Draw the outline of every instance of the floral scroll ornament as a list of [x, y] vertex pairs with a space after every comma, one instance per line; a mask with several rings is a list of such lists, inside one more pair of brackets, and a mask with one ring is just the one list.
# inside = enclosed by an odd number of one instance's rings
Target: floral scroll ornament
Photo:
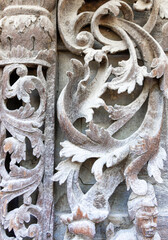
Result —
[[[1, 160], [1, 165], [0, 170], [2, 179], [1, 184], [0, 201], [1, 223], [3, 227], [1, 230], [1, 236], [4, 240], [8, 239], [4, 231], [7, 229], [10, 233], [12, 229], [17, 239], [22, 239], [25, 237], [34, 237], [34, 239], [40, 239], [41, 235], [42, 220], [41, 211], [42, 211], [41, 206], [32, 204], [32, 194], [38, 187], [40, 192], [42, 190], [40, 186], [43, 173], [43, 160], [42, 156], [44, 151], [43, 134], [39, 128], [42, 126], [45, 115], [46, 95], [45, 91], [46, 87], [46, 83], [42, 71], [42, 66], [37, 65], [37, 76], [28, 75], [28, 69], [25, 64], [16, 63], [4, 66], [2, 77], [1, 107], [1, 114], [0, 118], [1, 122], [2, 143]], [[33, 149], [33, 155], [40, 159], [39, 162], [35, 168], [31, 170], [19, 166], [20, 163], [27, 160], [26, 155], [26, 138], [29, 140]], [[25, 104], [18, 109], [14, 110], [8, 109], [7, 101], [15, 97], [16, 97]], [[37, 90], [41, 100], [37, 110], [31, 106], [30, 94], [35, 89]], [[23, 205], [8, 212], [8, 204], [20, 195], [23, 195]], [[10, 62], [14, 56], [16, 61], [17, 53], [21, 54], [23, 61], [23, 55], [26, 59], [28, 52], [30, 61], [30, 53], [24, 48], [19, 47], [13, 50], [10, 55]], [[39, 220], [39, 224], [34, 224], [26, 228], [26, 223], [30, 222], [32, 216]], [[7, 171], [6, 166], [6, 155], [8, 152], [11, 156], [11, 160], [9, 166], [10, 172]], [[11, 74], [16, 71], [19, 79], [11, 85]], [[8, 60], [7, 58], [0, 61], [0, 64], [6, 65], [5, 64]], [[10, 133], [11, 137], [5, 137], [6, 130]], [[34, 57], [31, 62], [38, 62]]]
[[[45, 136], [44, 131], [47, 127], [46, 118], [46, 106], [48, 102], [47, 93], [47, 80], [51, 82], [51, 67], [54, 61], [54, 52], [52, 49], [52, 43], [54, 40], [54, 28], [50, 19], [50, 11], [55, 6], [55, 1], [35, 1], [37, 0], [22, 1], [14, 0], [12, 1], [5, 0], [0, 2], [0, 8], [4, 11], [0, 22], [0, 80], [1, 78], [0, 90], [0, 165], [0, 239], [7, 240], [14, 240], [31, 239], [38, 240], [43, 239], [44, 225], [44, 221], [46, 210], [50, 204], [48, 199], [47, 208], [44, 203], [45, 199], [43, 186], [46, 180], [44, 179], [45, 165], [45, 159], [44, 155], [47, 137]], [[35, 163], [28, 167], [28, 163], [33, 159]], [[46, 229], [47, 229], [49, 220], [45, 221]], [[50, 72], [50, 77], [47, 73]]]
[[[141, 1], [144, 5], [143, 10], [151, 8], [151, 14], [146, 24], [142, 27], [133, 22], [134, 16], [132, 9], [126, 2], [115, 0], [108, 1], [100, 6], [95, 12], [78, 12], [84, 1], [61, 0], [59, 3], [59, 26], [60, 34], [65, 45], [69, 50], [76, 54], [84, 54], [84, 64], [77, 60], [72, 58], [73, 71], [67, 73], [69, 81], [60, 95], [58, 102], [58, 117], [61, 128], [65, 134], [67, 140], [61, 143], [62, 149], [60, 152], [60, 156], [66, 159], [59, 164], [56, 169], [57, 173], [53, 176], [53, 180], [57, 181], [61, 184], [67, 181], [67, 194], [70, 207], [72, 213], [61, 216], [62, 222], [68, 226], [64, 239], [93, 239], [96, 232], [95, 224], [104, 221], [108, 216], [110, 210], [108, 200], [118, 185], [125, 179], [128, 191], [130, 188], [136, 196], [148, 196], [148, 183], [143, 179], [139, 180], [138, 175], [141, 169], [147, 164], [148, 176], [153, 176], [156, 181], [160, 183], [163, 181], [161, 177], [161, 169], [163, 169], [163, 161], [166, 160], [166, 153], [160, 142], [160, 137], [163, 119], [164, 99], [168, 97], [168, 89], [167, 76], [168, 60], [162, 48], [150, 34], [155, 24], [159, 10], [159, 4], [157, 0], [150, 2]], [[107, 89], [118, 91], [118, 94], [125, 92], [132, 93], [137, 85], [143, 86], [142, 91], [138, 97], [128, 105], [124, 106], [118, 105], [111, 106], [106, 104], [102, 97]], [[116, 139], [113, 135], [118, 131], [132, 118], [145, 102], [148, 98], [148, 104], [147, 111], [143, 121], [139, 128], [130, 136], [123, 140]], [[90, 158], [96, 159], [92, 167], [91, 172], [95, 175], [96, 182], [85, 195], [79, 185], [78, 178], [80, 169], [83, 163]], [[94, 108], [103, 107], [113, 122], [108, 128], [102, 128], [93, 122]], [[124, 60], [118, 63], [118, 67], [114, 67], [109, 64], [109, 55], [119, 52], [128, 49], [130, 56], [128, 60]], [[104, 26], [118, 34], [121, 39], [120, 41], [111, 40], [104, 36], [100, 30], [100, 26]], [[84, 134], [77, 130], [73, 124], [78, 118], [85, 118], [89, 127]], [[94, 61], [100, 64], [95, 79], [91, 79], [90, 68], [90, 63]], [[94, 49], [94, 38], [104, 46], [100, 49]], [[81, 29], [90, 23], [91, 28], [91, 32], [82, 31]], [[138, 62], [139, 55], [144, 63], [141, 67]], [[138, 11], [139, 1], [134, 6]], [[120, 12], [123, 14], [123, 18], [118, 17]], [[105, 165], [107, 169], [103, 171]], [[111, 74], [115, 77], [110, 78]], [[138, 58], [136, 53], [139, 52]]]

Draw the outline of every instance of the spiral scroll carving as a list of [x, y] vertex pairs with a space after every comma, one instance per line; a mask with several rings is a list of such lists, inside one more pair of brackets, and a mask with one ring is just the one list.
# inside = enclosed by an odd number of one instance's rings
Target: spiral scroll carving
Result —
[[[47, 122], [46, 106], [48, 105], [48, 83], [51, 83], [54, 72], [53, 66], [55, 59], [54, 55], [55, 49], [51, 49], [54, 42], [54, 27], [50, 17], [50, 11], [54, 10], [55, 1], [19, 1], [1, 1], [0, 4], [3, 10], [2, 17], [0, 21], [1, 34], [0, 35], [1, 44], [0, 49], [0, 77], [1, 81], [0, 90], [0, 151], [1, 155], [0, 174], [0, 239], [6, 240], [11, 239], [46, 239], [47, 231], [51, 229], [48, 226], [51, 217], [52, 195], [46, 206], [44, 186], [48, 180], [44, 179], [44, 175], [46, 170], [46, 143], [50, 137], [44, 137], [48, 127]], [[48, 186], [51, 187], [51, 180]], [[50, 99], [50, 104], [52, 104], [52, 99]], [[32, 167], [30, 168], [30, 161]]]
[[[128, 203], [128, 211], [130, 218], [134, 223], [132, 228], [116, 232], [112, 222], [107, 227], [107, 232], [106, 236], [108, 240], [153, 239], [161, 239], [157, 230], [157, 202], [154, 189], [148, 179], [138, 178], [141, 169], [147, 165], [148, 177], [153, 177], [156, 182], [162, 183], [161, 170], [167, 157], [166, 152], [160, 142], [163, 121], [164, 107], [168, 94], [167, 78], [168, 60], [164, 51], [160, 45], [150, 34], [155, 25], [159, 12], [162, 17], [166, 17], [166, 10], [162, 13], [164, 2], [139, 0], [131, 6], [126, 1], [114, 0], [106, 1], [94, 12], [79, 12], [84, 1], [74, 1], [59, 0], [59, 28], [61, 37], [66, 47], [75, 54], [82, 54], [84, 63], [72, 58], [73, 71], [67, 73], [69, 81], [61, 93], [58, 102], [58, 117], [60, 125], [67, 139], [61, 143], [62, 149], [59, 155], [64, 158], [57, 167], [53, 179], [61, 184], [67, 181], [67, 193], [71, 214], [61, 215], [61, 220], [68, 227], [64, 239], [94, 239], [96, 232], [96, 224], [104, 221], [109, 216], [109, 199], [113, 194], [118, 185], [125, 180], [127, 190], [132, 190]], [[138, 97], [128, 105], [108, 105], [102, 96], [108, 90], [116, 91], [120, 94], [126, 92], [130, 94], [134, 92], [137, 85], [142, 86], [142, 90]], [[147, 110], [142, 123], [136, 131], [127, 138], [120, 140], [115, 138], [115, 134], [130, 120], [132, 119], [147, 100]], [[83, 163], [95, 158], [91, 171], [95, 177], [96, 183], [84, 194], [79, 184], [79, 174]], [[106, 128], [101, 127], [94, 122], [94, 110], [103, 107], [113, 122]], [[120, 61], [116, 68], [109, 63], [109, 56], [126, 50], [129, 52], [129, 59]], [[150, 11], [149, 17], [145, 25], [141, 27], [134, 20], [134, 11]], [[142, 214], [149, 216], [149, 211], [155, 224], [149, 230], [140, 231], [143, 224]], [[76, 120], [84, 117], [88, 125], [85, 134], [79, 131], [74, 124]], [[105, 27], [114, 32], [120, 37], [120, 41], [113, 40], [104, 35], [99, 27]], [[99, 65], [95, 78], [91, 80], [91, 64], [95, 60]], [[95, 40], [101, 43], [99, 49], [93, 47]], [[90, 24], [90, 32], [83, 31], [83, 27]], [[139, 65], [139, 59], [144, 63]]]

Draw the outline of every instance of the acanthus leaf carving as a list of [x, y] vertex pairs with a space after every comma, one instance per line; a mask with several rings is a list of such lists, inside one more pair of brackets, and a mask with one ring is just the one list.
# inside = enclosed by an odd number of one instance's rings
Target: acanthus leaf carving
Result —
[[[157, 203], [153, 187], [149, 184], [148, 179], [140, 179], [138, 175], [144, 166], [148, 165], [147, 169], [149, 177], [153, 176], [156, 182], [162, 183], [161, 172], [163, 165], [163, 160], [166, 160], [166, 153], [160, 142], [163, 120], [165, 96], [167, 99], [167, 70], [168, 62], [167, 57], [162, 48], [150, 33], [155, 26], [160, 5], [158, 1], [138, 1], [132, 6], [138, 11], [151, 10], [151, 14], [145, 25], [141, 27], [133, 21], [134, 17], [132, 8], [125, 2], [112, 0], [102, 4], [95, 12], [87, 12], [77, 13], [84, 1], [72, 2], [61, 0], [59, 4], [59, 28], [61, 37], [66, 47], [75, 54], [84, 54], [84, 65], [78, 60], [72, 59], [73, 71], [68, 73], [69, 81], [60, 95], [58, 102], [58, 118], [62, 129], [67, 139], [61, 143], [62, 149], [59, 155], [65, 159], [56, 168], [57, 172], [52, 179], [62, 184], [67, 180], [67, 196], [72, 213], [61, 216], [62, 222], [68, 226], [64, 239], [93, 239], [96, 233], [94, 223], [102, 222], [108, 217], [109, 211], [108, 200], [118, 185], [124, 180], [128, 189], [133, 190], [129, 201], [131, 201], [133, 194], [139, 202], [139, 213], [146, 211], [147, 215], [153, 208], [157, 214]], [[118, 94], [126, 92], [130, 94], [134, 92], [137, 86], [143, 86], [139, 96], [126, 106], [120, 105], [109, 105], [103, 97], [107, 90], [117, 90]], [[121, 140], [116, 138], [115, 134], [119, 131], [132, 119], [145, 103], [147, 103], [147, 109], [143, 120], [138, 129], [129, 136]], [[115, 233], [113, 223], [107, 229], [107, 239], [123, 240], [134, 239], [148, 239], [148, 233], [144, 232], [140, 235], [140, 228], [138, 231], [136, 223], [132, 228]], [[79, 184], [79, 174], [82, 164], [90, 159], [94, 159], [91, 170], [97, 182], [84, 194]], [[99, 109], [101, 106], [112, 120], [109, 126], [105, 128], [94, 122], [95, 108]], [[129, 49], [129, 60], [119, 61], [117, 68], [109, 63], [109, 55]], [[77, 35], [88, 36], [102, 44], [101, 49], [94, 49], [94, 45], [83, 39], [83, 45], [76, 41]], [[117, 34], [121, 40], [117, 41], [104, 36], [99, 27], [105, 27]], [[75, 127], [75, 121], [83, 117], [88, 124], [84, 134]], [[90, 64], [93, 60], [100, 65], [96, 76], [92, 81], [90, 70]], [[150, 239], [161, 239], [155, 228], [151, 232]], [[87, 35], [81, 30], [86, 24], [90, 24], [91, 31]], [[130, 219], [136, 219], [141, 222], [141, 218], [129, 209]], [[85, 19], [82, 25], [79, 21], [80, 17]], [[144, 63], [139, 66], [139, 59]], [[119, 17], [121, 12], [124, 17]], [[132, 206], [136, 207], [135, 201]], [[72, 4], [71, 9], [68, 4]], [[70, 12], [66, 14], [69, 8]], [[64, 19], [62, 14], [66, 15]]]
[[[91, 121], [93, 116], [93, 108], [97, 108], [104, 105], [104, 102], [100, 97], [103, 93], [105, 90], [105, 86], [104, 88], [103, 84], [108, 78], [111, 73], [112, 66], [109, 66], [106, 54], [103, 52], [96, 51], [92, 49], [88, 49], [88, 53], [86, 53], [85, 60], [86, 62], [84, 66], [78, 61], [74, 59], [73, 61], [72, 59], [73, 67], [73, 73], [67, 73], [70, 79], [69, 84], [67, 87], [66, 96], [66, 97], [65, 101], [69, 102], [68, 97], [69, 95], [69, 98], [73, 97], [72, 103], [72, 110], [70, 111], [73, 111], [73, 107], [74, 105], [78, 106], [79, 110], [78, 111], [78, 115], [85, 117], [87, 122]], [[97, 74], [93, 80], [91, 81], [90, 77], [90, 73], [89, 62], [93, 60], [94, 59], [95, 59], [99, 62], [100, 62], [104, 61], [100, 68], [98, 70]], [[73, 113], [73, 118], [78, 118], [78, 116], [75, 116], [75, 113]], [[80, 78], [81, 80], [82, 81], [78, 82]]]
[[[50, 191], [48, 194], [48, 203], [45, 202], [45, 190], [44, 186], [48, 180], [45, 174], [47, 166], [47, 157], [51, 163], [51, 173], [52, 171], [52, 160], [46, 155], [49, 136], [46, 136], [45, 132], [48, 127], [48, 115], [46, 106], [52, 103], [53, 99], [49, 98], [47, 91], [49, 87], [49, 83], [54, 85], [52, 78], [54, 74], [55, 53], [55, 49], [53, 49], [55, 34], [54, 28], [49, 11], [52, 11], [55, 5], [55, 1], [14, 1], [10, 2], [5, 0], [0, 5], [3, 9], [3, 14], [0, 23], [1, 29], [0, 38], [1, 42], [0, 61], [1, 80], [0, 93], [0, 130], [1, 134], [0, 139], [1, 147], [0, 152], [1, 156], [0, 173], [0, 239], [6, 240], [11, 239], [16, 239], [21, 240], [26, 238], [39, 240], [46, 239], [46, 234], [51, 230], [51, 240], [52, 238], [52, 227], [48, 228], [48, 223], [52, 218], [52, 213], [50, 208], [52, 208], [52, 184], [50, 184]], [[14, 201], [19, 204], [13, 205]], [[50, 145], [54, 144], [52, 139]]]

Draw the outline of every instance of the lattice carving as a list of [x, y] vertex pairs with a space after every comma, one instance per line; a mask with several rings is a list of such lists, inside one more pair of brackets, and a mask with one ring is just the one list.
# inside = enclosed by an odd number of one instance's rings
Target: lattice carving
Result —
[[[1, 155], [0, 174], [1, 178], [0, 205], [0, 239], [15, 239], [19, 240], [24, 239], [46, 239], [48, 234], [48, 239], [52, 239], [52, 233], [46, 232], [48, 226], [48, 222], [52, 219], [51, 210], [52, 193], [48, 193], [48, 206], [45, 206], [45, 191], [42, 186], [49, 180], [42, 180], [44, 176], [46, 147], [45, 139], [48, 141], [49, 137], [45, 137], [45, 132], [48, 126], [47, 124], [46, 107], [48, 103], [47, 90], [47, 81], [51, 83], [51, 78], [54, 74], [52, 66], [55, 60], [52, 44], [54, 44], [54, 27], [50, 19], [50, 11], [54, 9], [55, 1], [17, 1], [1, 1], [1, 7], [3, 7], [3, 16], [0, 21], [1, 34], [0, 35], [1, 42], [0, 63], [1, 80], [0, 91], [0, 137]], [[35, 161], [34, 165], [32, 169], [28, 168], [27, 161]], [[12, 103], [16, 98], [19, 106], [13, 106]], [[49, 215], [46, 208], [50, 208]], [[50, 105], [53, 101], [50, 97]], [[45, 117], [46, 119], [46, 124], [44, 129]], [[44, 221], [46, 225], [46, 230], [44, 227]], [[51, 175], [52, 173], [52, 163], [51, 165]], [[32, 194], [36, 192], [36, 196]], [[17, 208], [17, 200], [19, 202]]]
[[[61, 216], [62, 222], [68, 226], [64, 239], [93, 239], [96, 232], [95, 224], [104, 221], [108, 216], [110, 210], [108, 201], [119, 184], [125, 180], [128, 189], [132, 191], [128, 204], [130, 220], [134, 220], [134, 226], [130, 229], [115, 233], [112, 222], [107, 228], [107, 240], [154, 239], [161, 239], [156, 231], [157, 223], [157, 203], [153, 187], [147, 180], [138, 178], [138, 174], [146, 164], [149, 177], [154, 177], [156, 182], [162, 183], [161, 170], [163, 166], [163, 162], [166, 158], [166, 152], [160, 143], [165, 99], [168, 95], [167, 77], [168, 61], [167, 57], [159, 43], [154, 39], [150, 33], [154, 27], [160, 10], [160, 17], [166, 17], [165, 1], [150, 1], [138, 0], [131, 8], [126, 1], [114, 0], [104, 2], [95, 12], [79, 12], [84, 1], [80, 0], [60, 0], [58, 9], [59, 31], [65, 45], [72, 53], [84, 55], [84, 63], [72, 58], [73, 71], [67, 73], [69, 81], [63, 90], [58, 101], [58, 117], [61, 128], [65, 134], [67, 140], [61, 143], [62, 148], [60, 155], [64, 159], [56, 168], [57, 172], [52, 179], [62, 184], [67, 180], [67, 194], [71, 213]], [[138, 97], [128, 105], [108, 105], [102, 97], [107, 89], [118, 91], [118, 94], [125, 92], [132, 93], [137, 85], [143, 86], [142, 90]], [[140, 127], [131, 136], [121, 141], [113, 136], [133, 117], [146, 101], [148, 102], [146, 114]], [[87, 193], [83, 193], [79, 184], [79, 173], [82, 165], [87, 159], [95, 158], [91, 171], [95, 175], [96, 182]], [[103, 107], [113, 121], [109, 127], [103, 128], [93, 122], [94, 108]], [[117, 68], [109, 64], [109, 55], [124, 51], [129, 50], [129, 59], [119, 62]], [[140, 11], [149, 10], [150, 14], [146, 24], [142, 27], [135, 23], [133, 9]], [[104, 35], [100, 30], [100, 26], [106, 27], [121, 37], [120, 41], [113, 40]], [[88, 125], [85, 135], [74, 126], [75, 121], [80, 118], [85, 118]], [[96, 61], [99, 65], [95, 78], [91, 80], [91, 61]], [[103, 46], [99, 49], [94, 49], [95, 39]], [[90, 27], [90, 32], [82, 30], [88, 23]], [[147, 225], [143, 221], [143, 217], [146, 213]], [[138, 59], [142, 60], [143, 64], [139, 65]], [[138, 206], [137, 214], [133, 210]], [[139, 200], [130, 201], [134, 198]]]

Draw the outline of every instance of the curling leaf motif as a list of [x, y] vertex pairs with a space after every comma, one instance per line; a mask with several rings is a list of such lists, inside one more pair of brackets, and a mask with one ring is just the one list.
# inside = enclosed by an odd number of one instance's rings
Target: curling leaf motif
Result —
[[[80, 12], [83, 1], [74, 1], [60, 0], [59, 5], [59, 28], [61, 37], [66, 47], [75, 54], [84, 54], [84, 63], [72, 58], [73, 71], [68, 73], [69, 81], [63, 90], [58, 101], [58, 118], [61, 128], [67, 139], [61, 143], [62, 149], [59, 154], [64, 160], [57, 167], [53, 179], [61, 184], [67, 181], [67, 196], [72, 213], [61, 216], [63, 223], [67, 225], [67, 231], [64, 239], [73, 239], [72, 235], [80, 235], [83, 240], [86, 236], [93, 240], [95, 233], [95, 222], [105, 221], [109, 212], [108, 201], [114, 190], [124, 179], [128, 190], [131, 189], [136, 196], [147, 196], [149, 187], [148, 180], [140, 179], [138, 175], [143, 167], [148, 164], [148, 175], [158, 182], [162, 182], [161, 171], [166, 155], [164, 148], [160, 146], [161, 133], [163, 122], [164, 102], [167, 97], [167, 72], [168, 62], [167, 57], [160, 45], [150, 34], [156, 23], [159, 10], [163, 18], [162, 7], [157, 0], [151, 1], [138, 0], [131, 6], [126, 2], [118, 0], [111, 0], [104, 3], [97, 8], [95, 12]], [[117, 139], [115, 135], [127, 124], [144, 105], [148, 106], [142, 122], [136, 131], [124, 139]], [[81, 166], [91, 158], [93, 162], [91, 172], [94, 176], [96, 181], [87, 193], [83, 193], [79, 183], [79, 174]], [[137, 97], [128, 105], [116, 104], [107, 104], [106, 93], [112, 94], [116, 90], [119, 98], [121, 93], [126, 94], [133, 94], [139, 84], [141, 91]], [[137, 11], [152, 10], [149, 18], [143, 28], [134, 22], [133, 9]], [[98, 111], [101, 107], [108, 114], [111, 121], [106, 128], [96, 123], [94, 118], [96, 107]], [[114, 54], [127, 50], [130, 58], [118, 62], [118, 66], [113, 66], [110, 61]], [[85, 118], [88, 124], [84, 133], [79, 131], [74, 124], [79, 118]], [[106, 28], [119, 36], [120, 40], [114, 40], [102, 31], [102, 27]], [[91, 62], [96, 62], [98, 66], [97, 75], [91, 80]], [[90, 32], [83, 31], [83, 27], [90, 24]], [[93, 45], [94, 39], [100, 43], [98, 49]], [[73, 6], [68, 14], [69, 4]], [[83, 231], [82, 226], [86, 227], [88, 231]]]

